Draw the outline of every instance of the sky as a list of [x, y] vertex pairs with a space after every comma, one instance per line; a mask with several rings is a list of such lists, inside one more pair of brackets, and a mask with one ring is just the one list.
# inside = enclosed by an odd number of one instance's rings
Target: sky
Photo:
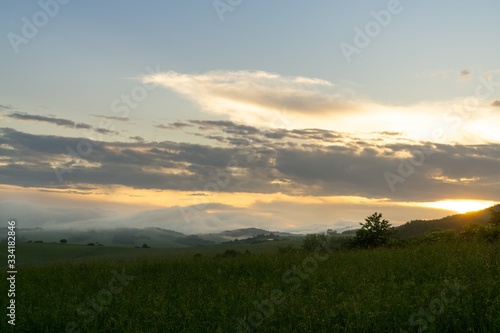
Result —
[[0, 220], [17, 219], [19, 227], [92, 229], [126, 227], [158, 227], [191, 234], [250, 227], [301, 233], [355, 229], [371, 212], [381, 212], [394, 226], [415, 219], [431, 219], [491, 206], [499, 201], [500, 183], [500, 50], [496, 42], [500, 24], [496, 17], [500, 7], [497, 1], [375, 1], [265, 1], [261, 0], [179, 1], [112, 1], [43, 0], [37, 1], [5, 1], [0, 4]]

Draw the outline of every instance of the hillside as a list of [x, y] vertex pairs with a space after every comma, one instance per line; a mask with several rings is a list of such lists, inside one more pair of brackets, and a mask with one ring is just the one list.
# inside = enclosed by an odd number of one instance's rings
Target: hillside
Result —
[[[36, 228], [20, 228], [16, 230], [16, 241], [21, 242], [31, 242], [58, 243], [62, 239], [66, 239], [69, 244], [98, 244], [128, 247], [135, 247], [147, 244], [152, 247], [171, 248], [178, 248], [215, 245], [228, 242], [253, 243], [273, 239], [279, 240], [284, 239], [290, 239], [303, 236], [284, 232], [272, 231], [256, 228], [245, 228], [205, 234], [189, 235], [167, 229], [152, 227], [148, 228], [125, 228], [94, 230], [67, 230]], [[471, 223], [486, 224], [490, 217], [489, 209], [479, 211], [454, 215], [432, 220], [413, 220], [395, 228], [398, 232], [395, 236], [399, 238], [417, 237], [430, 232], [440, 230], [451, 230], [458, 231], [464, 226]], [[356, 230], [343, 231], [343, 235], [354, 234]], [[1, 235], [7, 235], [7, 228], [0, 228]], [[493, 209], [500, 212], [500, 205], [495, 205]], [[1, 237], [0, 242], [5, 242], [7, 238]]]
[[[395, 228], [398, 232], [395, 236], [398, 238], [406, 238], [419, 236], [433, 231], [444, 230], [450, 230], [459, 231], [464, 226], [471, 223], [486, 224], [490, 218], [491, 214], [488, 207], [488, 209], [462, 214], [451, 215], [440, 219], [428, 220], [413, 220]], [[500, 204], [492, 207], [495, 211], [500, 211]]]
[[[268, 235], [272, 234], [283, 237], [294, 236], [299, 236], [293, 234], [277, 232], [271, 232], [263, 229], [249, 228], [229, 230], [218, 233], [191, 235], [186, 235], [182, 233], [166, 229], [151, 227], [149, 228], [126, 228], [91, 230], [69, 230], [34, 228], [20, 228], [16, 230], [16, 239], [18, 242], [55, 243], [59, 243], [61, 239], [66, 239], [69, 244], [81, 244], [108, 245], [128, 247], [139, 247], [145, 244], [152, 247], [173, 248], [204, 246], [214, 245], [237, 239], [244, 239], [251, 238], [261, 235]], [[7, 235], [7, 228], [0, 228], [0, 234]], [[2, 237], [0, 241], [5, 242], [6, 238]]]
[[240, 229], [232, 230], [227, 230], [219, 233], [199, 234], [198, 236], [203, 239], [215, 242], [220, 243], [237, 240], [241, 240], [253, 238], [264, 235], [268, 235], [272, 234], [276, 236], [285, 237], [301, 236], [299, 235], [283, 232], [273, 231], [273, 232], [262, 229], [256, 228], [244, 228]]
[[[186, 246], [176, 240], [184, 238], [187, 236], [175, 231], [159, 228], [123, 228], [111, 229], [89, 230], [67, 230], [36, 228], [20, 228], [16, 230], [16, 240], [19, 242], [32, 242], [57, 243], [62, 239], [66, 239], [69, 244], [87, 244], [92, 243], [96, 245], [98, 244], [124, 246], [141, 246], [145, 244], [164, 247], [182, 247]], [[3, 235], [7, 235], [4, 227], [1, 231]]]

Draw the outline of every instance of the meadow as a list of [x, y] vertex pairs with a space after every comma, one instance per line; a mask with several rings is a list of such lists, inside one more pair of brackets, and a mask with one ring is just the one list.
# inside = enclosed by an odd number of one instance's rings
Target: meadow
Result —
[[[16, 285], [16, 327], [8, 325], [5, 316], [0, 325], [3, 332], [268, 332], [500, 332], [500, 267], [499, 263], [500, 243], [452, 242], [414, 245], [401, 248], [380, 248], [368, 250], [354, 250], [278, 253], [277, 247], [285, 244], [257, 244], [242, 246], [227, 246], [186, 249], [138, 249], [47, 244], [18, 244], [17, 256], [24, 262], [18, 269]], [[5, 274], [0, 283], [2, 293], [8, 289]], [[7, 309], [6, 297], [2, 297], [2, 308]], [[216, 257], [216, 253], [228, 255]]]

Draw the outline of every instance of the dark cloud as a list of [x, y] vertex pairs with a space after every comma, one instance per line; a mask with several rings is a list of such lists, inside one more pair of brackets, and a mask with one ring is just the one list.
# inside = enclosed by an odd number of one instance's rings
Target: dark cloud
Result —
[[101, 134], [120, 134], [116, 131], [110, 130], [103, 128], [95, 128], [94, 131]]
[[471, 74], [471, 72], [469, 70], [465, 69], [459, 72], [459, 77], [464, 80], [468, 80], [470, 78]]
[[265, 131], [264, 135], [266, 138], [275, 139], [281, 139], [287, 136], [288, 134], [288, 132], [287, 131], [279, 130], [271, 130], [266, 132]]
[[6, 116], [13, 119], [21, 120], [45, 122], [54, 124], [58, 126], [74, 128], [90, 128], [92, 126], [80, 123], [78, 124], [70, 120], [59, 118], [49, 117], [37, 115], [32, 115], [24, 113], [12, 113]]
[[205, 121], [191, 120], [190, 122], [194, 124], [198, 125], [201, 130], [214, 129], [222, 130], [224, 132], [229, 134], [244, 135], [258, 134], [261, 131], [255, 127], [242, 124], [238, 124], [231, 121]]
[[6, 116], [6, 117], [19, 120], [34, 121], [45, 122], [53, 124], [64, 127], [84, 129], [89, 129], [93, 127], [89, 125], [82, 123], [76, 123], [70, 120], [59, 118], [42, 116], [38, 115], [32, 115], [24, 113], [12, 113]]
[[163, 124], [157, 125], [154, 126], [161, 129], [167, 129], [171, 130], [182, 129], [186, 127], [194, 127], [191, 124], [182, 122], [176, 122], [166, 125]]
[[401, 132], [384, 131], [382, 132], [374, 132], [381, 135], [390, 136], [400, 136], [404, 134]]
[[129, 138], [138, 142], [143, 142], [145, 141], [144, 138], [143, 138], [139, 136], [134, 136]]
[[[93, 130], [98, 133], [103, 134], [118, 134], [118, 132], [110, 130], [100, 127], [94, 127], [88, 124], [82, 123], [78, 123], [71, 120], [60, 118], [51, 117], [38, 115], [33, 115], [25, 113], [15, 112], [5, 116], [7, 117], [18, 120], [44, 122], [67, 128], [84, 129], [89, 129]], [[112, 119], [116, 117], [108, 117]]]
[[500, 100], [496, 100], [492, 102], [491, 106], [496, 107], [500, 107]]
[[[303, 129], [299, 130], [271, 129], [262, 130], [255, 127], [242, 124], [235, 123], [231, 121], [204, 121], [190, 120], [191, 123], [198, 125], [198, 129], [202, 132], [193, 135], [206, 137], [205, 138], [238, 146], [249, 144], [260, 144], [275, 148], [277, 143], [284, 146], [290, 145], [290, 142], [284, 140], [276, 141], [276, 139], [295, 139], [303, 141], [313, 141], [342, 143], [345, 138], [345, 135], [333, 131], [318, 129]], [[226, 136], [203, 133], [208, 131], [219, 131]]]
[[[289, 131], [283, 130], [242, 135], [248, 129], [235, 130], [236, 134], [225, 136], [227, 147], [170, 142], [146, 143], [139, 137], [131, 137], [138, 142], [104, 142], [92, 145], [92, 151], [86, 156], [70, 156], [68, 146], [74, 151], [88, 139], [27, 134], [3, 127], [0, 131], [0, 154], [5, 158], [0, 168], [0, 183], [30, 187], [61, 188], [77, 189], [90, 186], [122, 185], [142, 189], [271, 193], [280, 192], [292, 195], [347, 195], [410, 201], [431, 201], [446, 198], [465, 198], [490, 199], [497, 196], [500, 189], [500, 144], [467, 145], [387, 143], [350, 138], [336, 133], [314, 129]], [[388, 172], [402, 179], [393, 192], [384, 177]], [[60, 170], [65, 166], [69, 168], [63, 175], [65, 182], [60, 183], [54, 171], [54, 166]], [[218, 123], [214, 127], [239, 128], [236, 124]], [[261, 144], [254, 145], [256, 137], [265, 137]], [[280, 133], [279, 138], [273, 138], [272, 133]]]
[[[79, 129], [91, 129], [94, 128], [90, 125], [82, 123], [74, 123], [76, 124], [72, 127]], [[95, 130], [98, 131], [98, 129]]]
[[123, 121], [125, 122], [130, 120], [129, 118], [125, 117], [108, 116], [96, 115], [91, 115], [98, 118], [108, 119], [106, 120], [112, 120]]
[[208, 135], [206, 136], [198, 134], [200, 135], [198, 136], [202, 136], [209, 139], [217, 141], [222, 143], [226, 143], [227, 141], [228, 140], [224, 137], [219, 135]]

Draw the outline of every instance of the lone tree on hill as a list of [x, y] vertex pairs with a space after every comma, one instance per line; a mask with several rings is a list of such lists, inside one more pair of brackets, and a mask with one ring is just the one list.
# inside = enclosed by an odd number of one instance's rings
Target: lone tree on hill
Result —
[[387, 244], [392, 234], [395, 232], [394, 229], [388, 221], [382, 218], [382, 214], [376, 212], [365, 219], [365, 223], [359, 223], [362, 227], [356, 231], [356, 235], [351, 244], [355, 247], [368, 248], [375, 247]]

